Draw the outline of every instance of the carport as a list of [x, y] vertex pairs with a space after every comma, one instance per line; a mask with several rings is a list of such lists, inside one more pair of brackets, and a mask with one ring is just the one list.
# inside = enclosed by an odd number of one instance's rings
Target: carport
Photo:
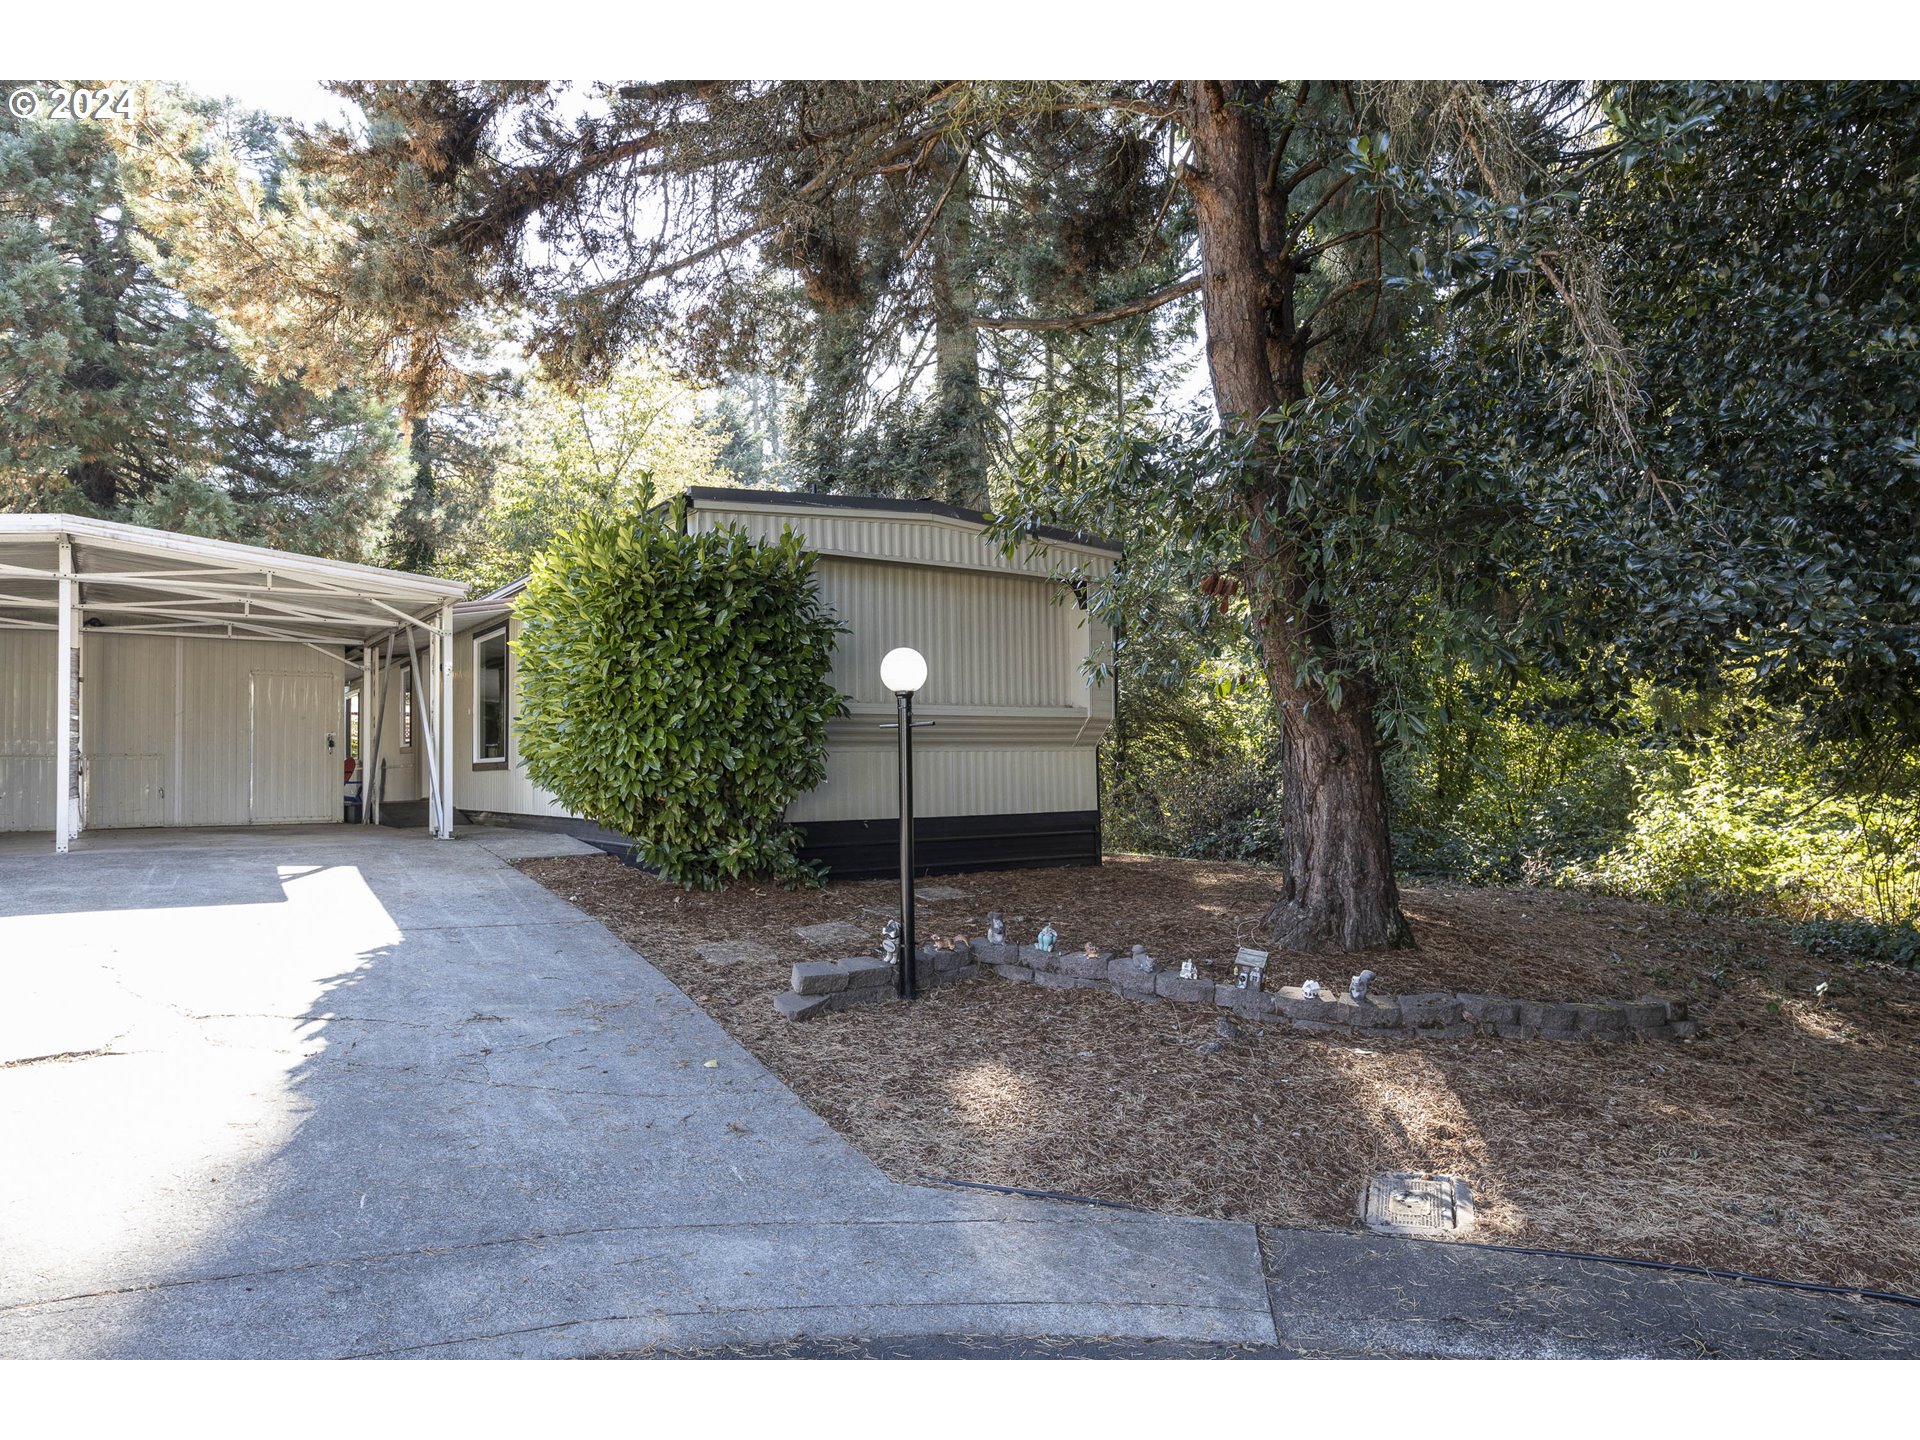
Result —
[[[66, 853], [91, 816], [114, 815], [113, 825], [269, 823], [340, 818], [339, 787], [345, 750], [344, 687], [356, 665], [368, 696], [376, 696], [395, 655], [427, 658], [421, 715], [431, 828], [442, 838], [452, 837], [452, 606], [467, 593], [461, 582], [65, 514], [0, 515], [0, 829], [52, 830], [56, 852]], [[302, 669], [259, 657], [318, 654], [327, 663]], [[383, 643], [388, 666], [370, 663]], [[312, 813], [325, 793], [330, 814]], [[332, 721], [316, 733], [315, 717]]]

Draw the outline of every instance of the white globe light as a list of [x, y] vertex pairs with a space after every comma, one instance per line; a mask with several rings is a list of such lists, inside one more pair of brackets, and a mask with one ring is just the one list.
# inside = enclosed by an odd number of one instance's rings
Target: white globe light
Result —
[[908, 647], [900, 647], [889, 651], [882, 660], [880, 670], [881, 678], [885, 687], [896, 694], [917, 692], [925, 683], [928, 672], [926, 661], [920, 653]]

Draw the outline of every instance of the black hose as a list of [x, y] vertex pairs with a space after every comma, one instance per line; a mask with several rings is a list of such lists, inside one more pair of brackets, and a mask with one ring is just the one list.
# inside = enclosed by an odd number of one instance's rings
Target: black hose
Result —
[[[1920, 1308], [1920, 1296], [1897, 1292], [1782, 1279], [1722, 1268], [1547, 1248], [1509, 1245], [1490, 1242], [1448, 1241], [1453, 1246], [1590, 1263], [1631, 1266], [1669, 1273], [1678, 1273], [1805, 1292], [1846, 1296]], [[1150, 1214], [1161, 1214], [1142, 1206], [1057, 1191], [960, 1180], [946, 1177], [922, 1176], [924, 1183], [1065, 1201]]]

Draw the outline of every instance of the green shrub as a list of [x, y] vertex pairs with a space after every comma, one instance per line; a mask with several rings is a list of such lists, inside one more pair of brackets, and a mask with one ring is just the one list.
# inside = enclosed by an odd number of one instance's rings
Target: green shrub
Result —
[[783, 818], [788, 803], [824, 778], [827, 720], [844, 712], [844, 698], [826, 681], [839, 627], [816, 590], [813, 557], [790, 530], [773, 543], [757, 542], [736, 529], [684, 534], [677, 508], [609, 518], [591, 516], [560, 536], [538, 561], [519, 606], [520, 750], [528, 775], [575, 812], [635, 840], [636, 861], [688, 887], [712, 888], [741, 877], [766, 874], [791, 883], [819, 879], [798, 857], [799, 832]]
[[1810, 953], [1818, 956], [1849, 961], [1881, 963], [1909, 969], [1920, 968], [1920, 921], [1886, 923], [1854, 920], [1815, 920], [1796, 925], [1792, 932], [1794, 940]]
[[[1896, 753], [1872, 768], [1845, 747], [1805, 745], [1783, 720], [1769, 717], [1761, 723], [1646, 762], [1637, 809], [1620, 841], [1590, 864], [1569, 867], [1559, 878], [1565, 883], [1630, 897], [1734, 913], [1776, 916], [1790, 921], [1861, 920], [1897, 932], [1920, 914], [1920, 811], [1907, 757]], [[1870, 770], [1874, 784], [1859, 783]]]

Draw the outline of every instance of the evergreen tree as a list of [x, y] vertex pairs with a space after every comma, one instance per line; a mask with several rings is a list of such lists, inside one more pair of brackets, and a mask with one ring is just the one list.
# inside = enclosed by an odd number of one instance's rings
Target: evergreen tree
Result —
[[[168, 217], [130, 195], [116, 124], [0, 117], [0, 504], [10, 509], [68, 509], [124, 520], [362, 559], [374, 554], [391, 514], [399, 474], [397, 429], [385, 409], [348, 389], [259, 378], [210, 314], [166, 283]], [[259, 121], [154, 93], [146, 104], [166, 109], [170, 127], [187, 144], [224, 125], [241, 145], [271, 145], [271, 130]]]

